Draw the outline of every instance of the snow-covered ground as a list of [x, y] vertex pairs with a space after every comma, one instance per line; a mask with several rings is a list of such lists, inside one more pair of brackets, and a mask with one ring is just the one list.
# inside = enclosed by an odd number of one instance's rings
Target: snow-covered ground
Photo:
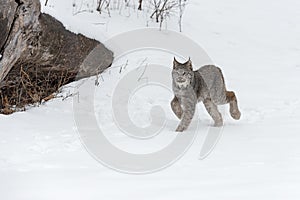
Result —
[[[212, 153], [205, 160], [199, 160], [200, 149], [211, 122], [202, 105], [198, 104], [200, 120], [198, 137], [184, 156], [170, 167], [156, 173], [144, 175], [133, 175], [120, 173], [103, 166], [88, 153], [80, 142], [74, 119], [72, 98], [52, 100], [41, 106], [8, 116], [0, 116], [0, 198], [10, 200], [97, 199], [159, 199], [163, 200], [186, 199], [221, 199], [225, 200], [281, 199], [298, 200], [300, 196], [300, 77], [300, 0], [255, 0], [247, 1], [231, 0], [225, 1], [209, 0], [190, 0], [183, 17], [183, 33], [194, 40], [206, 50], [214, 62], [223, 69], [227, 86], [236, 92], [242, 114], [240, 122], [231, 119], [225, 106], [225, 124], [221, 138]], [[136, 123], [142, 126], [150, 122], [149, 108], [155, 104], [164, 106], [167, 118], [173, 123], [167, 124], [166, 131], [151, 142], [135, 140], [119, 132], [113, 121], [110, 105], [112, 91], [120, 78], [130, 70], [144, 63], [144, 59], [159, 61], [165, 65], [172, 65], [172, 56], [166, 52], [135, 52], [117, 61], [112, 67], [123, 65], [128, 59], [128, 66], [121, 74], [119, 66], [104, 72], [95, 93], [95, 112], [100, 114], [96, 116], [111, 142], [129, 152], [144, 153], [161, 148], [173, 139], [175, 134], [174, 130], [178, 122], [170, 110], [169, 103], [173, 94], [159, 87], [139, 93], [132, 97], [129, 107], [133, 112], [129, 114]], [[130, 16], [113, 12], [111, 18], [85, 12], [73, 16], [72, 0], [49, 0], [48, 7], [43, 7], [43, 11], [57, 17], [70, 30], [81, 33], [103, 42], [113, 36], [126, 31], [157, 25], [146, 20], [145, 16], [132, 10]], [[168, 29], [178, 30], [176, 22], [168, 22]], [[95, 77], [84, 81], [86, 85], [94, 87]], [[65, 87], [66, 92], [72, 87]]]

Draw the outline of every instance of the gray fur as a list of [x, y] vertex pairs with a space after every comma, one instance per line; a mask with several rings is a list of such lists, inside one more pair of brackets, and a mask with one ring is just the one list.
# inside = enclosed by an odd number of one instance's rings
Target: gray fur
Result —
[[187, 129], [192, 119], [195, 112], [196, 106], [198, 102], [202, 101], [207, 111], [213, 119], [215, 123], [215, 126], [223, 126], [223, 121], [222, 116], [218, 110], [217, 105], [220, 105], [228, 103], [230, 104], [230, 113], [233, 118], [239, 120], [241, 115], [237, 105], [237, 100], [234, 92], [228, 91], [226, 89], [224, 79], [221, 70], [217, 67], [213, 65], [206, 65], [193, 72], [191, 60], [189, 60], [185, 63], [179, 63], [174, 57], [172, 76], [172, 86], [174, 94], [174, 98], [171, 102], [171, 107], [176, 116], [181, 120], [176, 130], [176, 131], [181, 132]]

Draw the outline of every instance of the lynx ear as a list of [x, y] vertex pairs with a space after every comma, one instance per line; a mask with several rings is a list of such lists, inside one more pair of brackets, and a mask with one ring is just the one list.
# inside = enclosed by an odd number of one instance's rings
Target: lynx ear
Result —
[[184, 64], [185, 66], [192, 70], [193, 70], [192, 66], [192, 62], [189, 56], [189, 60], [185, 63]]
[[173, 69], [174, 69], [179, 65], [181, 64], [176, 60], [175, 56], [174, 58], [173, 63]]

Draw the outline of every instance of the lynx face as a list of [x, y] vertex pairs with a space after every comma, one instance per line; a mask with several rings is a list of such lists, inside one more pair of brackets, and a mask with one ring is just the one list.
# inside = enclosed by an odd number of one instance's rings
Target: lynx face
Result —
[[178, 62], [174, 59], [172, 75], [173, 80], [176, 85], [180, 88], [185, 88], [190, 85], [193, 81], [194, 77], [194, 73], [192, 69], [192, 66], [190, 60], [183, 64]]

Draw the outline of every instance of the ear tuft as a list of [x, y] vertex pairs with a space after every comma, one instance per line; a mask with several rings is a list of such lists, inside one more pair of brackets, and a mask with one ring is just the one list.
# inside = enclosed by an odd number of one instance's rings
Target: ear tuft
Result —
[[173, 64], [173, 68], [176, 68], [180, 63], [177, 61], [175, 57], [174, 56]]
[[193, 70], [192, 66], [192, 62], [190, 58], [190, 56], [188, 60], [184, 65], [186, 66], [192, 70]]

